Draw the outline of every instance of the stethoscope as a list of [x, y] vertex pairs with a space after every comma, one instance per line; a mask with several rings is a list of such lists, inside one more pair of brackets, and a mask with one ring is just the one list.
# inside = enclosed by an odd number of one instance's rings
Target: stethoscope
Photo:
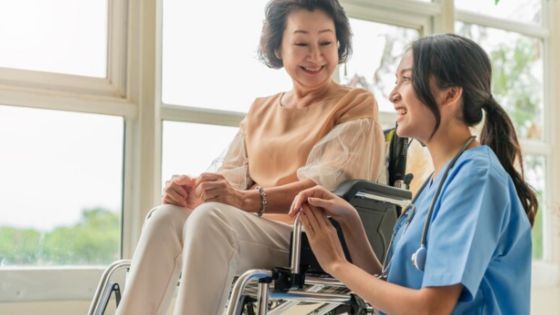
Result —
[[[430, 205], [424, 224], [419, 248], [411, 255], [411, 262], [416, 269], [420, 271], [424, 271], [427, 254], [427, 235], [429, 230], [432, 214], [444, 183], [448, 176], [450, 170], [458, 159], [467, 149], [476, 137], [471, 135], [464, 144], [461, 149], [454, 157], [446, 168], [444, 173], [439, 183]], [[414, 205], [418, 197], [422, 192], [430, 181], [432, 176], [429, 176], [427, 180], [425, 181], [407, 209], [404, 213], [411, 211], [415, 212]], [[384, 265], [383, 271], [380, 277], [386, 279], [391, 260], [390, 255], [387, 255]], [[409, 213], [406, 224], [408, 226], [414, 217], [414, 213]], [[390, 250], [395, 234], [394, 233], [389, 246]]]

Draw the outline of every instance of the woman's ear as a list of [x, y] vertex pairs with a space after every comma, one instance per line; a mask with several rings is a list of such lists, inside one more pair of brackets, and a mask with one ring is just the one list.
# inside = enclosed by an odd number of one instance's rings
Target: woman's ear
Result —
[[274, 53], [277, 58], [281, 60], [282, 60], [281, 53], [279, 49], [275, 49], [277, 50], [274, 50]]
[[441, 102], [442, 106], [444, 106], [454, 104], [460, 104], [462, 96], [463, 88], [458, 86], [455, 86], [444, 89], [441, 94]]

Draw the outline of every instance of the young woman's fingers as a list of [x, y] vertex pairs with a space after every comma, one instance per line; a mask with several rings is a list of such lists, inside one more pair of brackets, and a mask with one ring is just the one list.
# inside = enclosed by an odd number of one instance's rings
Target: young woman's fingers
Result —
[[306, 212], [304, 210], [300, 212], [300, 220], [309, 239], [310, 238], [311, 239], [315, 237], [315, 232], [314, 227], [309, 220], [309, 219]]
[[317, 222], [317, 226], [321, 229], [326, 229], [331, 225], [326, 215], [326, 213], [322, 208], [318, 208], [311, 206], [309, 206], [310, 209], [315, 221]]
[[309, 197], [317, 195], [318, 193], [322, 188], [323, 187], [315, 186], [310, 188], [309, 188], [298, 193], [294, 199], [290, 207], [289, 213], [288, 214], [292, 216], [295, 216], [301, 209], [302, 205], [306, 203]]
[[321, 228], [321, 224], [318, 220], [317, 215], [318, 209], [313, 209], [307, 205], [303, 205], [302, 210], [304, 214], [307, 218], [310, 223], [313, 227], [316, 232], [317, 232], [317, 230]]
[[311, 206], [322, 208], [328, 211], [332, 209], [334, 205], [332, 201], [320, 198], [314, 197], [310, 197], [306, 199]]
[[301, 193], [297, 194], [292, 203], [290, 207], [290, 209], [288, 213], [289, 216], [294, 217], [300, 212], [302, 201], [301, 203], [302, 198], [303, 198]]

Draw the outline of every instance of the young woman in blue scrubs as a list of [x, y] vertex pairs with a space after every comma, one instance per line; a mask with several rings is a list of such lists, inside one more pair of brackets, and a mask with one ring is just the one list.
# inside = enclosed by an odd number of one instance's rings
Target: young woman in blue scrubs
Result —
[[[396, 74], [397, 83], [390, 97], [397, 112], [397, 133], [401, 136], [415, 138], [425, 144], [430, 152], [435, 171], [418, 193], [412, 204], [397, 222], [386, 262], [382, 265], [372, 250], [357, 212], [351, 205], [321, 187], [312, 188], [300, 193], [293, 202], [290, 214], [295, 216], [299, 212], [313, 250], [323, 268], [376, 308], [388, 314], [530, 314], [531, 245], [531, 228], [538, 206], [535, 194], [524, 180], [520, 147], [513, 125], [503, 108], [495, 101], [491, 93], [491, 64], [485, 52], [473, 41], [456, 35], [445, 34], [423, 38], [413, 43], [402, 59]], [[346, 260], [336, 233], [326, 216], [340, 221], [352, 258], [352, 264]], [[469, 128], [478, 124], [484, 117], [485, 121], [479, 140], [474, 139]]]

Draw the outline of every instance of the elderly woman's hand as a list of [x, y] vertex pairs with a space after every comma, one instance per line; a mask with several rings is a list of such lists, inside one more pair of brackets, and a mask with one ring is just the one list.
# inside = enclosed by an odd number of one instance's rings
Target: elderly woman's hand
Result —
[[313, 207], [323, 209], [325, 213], [340, 223], [346, 222], [350, 220], [358, 218], [358, 213], [354, 207], [346, 201], [321, 186], [314, 186], [314, 187], [301, 191], [294, 199], [290, 208], [289, 215], [294, 217], [301, 211], [302, 207], [308, 204]]
[[202, 173], [196, 181], [194, 190], [197, 197], [203, 202], [215, 201], [234, 206], [238, 208], [243, 208], [243, 203], [244, 199], [242, 191], [235, 189], [223, 175], [216, 173]]
[[197, 198], [193, 192], [195, 183], [195, 179], [189, 177], [185, 175], [174, 175], [171, 179], [167, 181], [164, 188], [164, 192], [162, 196], [162, 203], [167, 204], [171, 204], [192, 209], [201, 203], [200, 199]]

